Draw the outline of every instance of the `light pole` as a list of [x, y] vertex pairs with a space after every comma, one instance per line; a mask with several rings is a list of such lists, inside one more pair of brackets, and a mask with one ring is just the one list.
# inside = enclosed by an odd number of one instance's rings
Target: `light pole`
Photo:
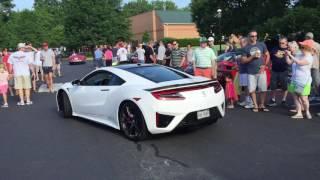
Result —
[[219, 51], [221, 54], [222, 50], [222, 43], [221, 45], [222, 41], [221, 43], [222, 39], [221, 25], [222, 11], [223, 10], [219, 9], [217, 11], [217, 17], [219, 21], [219, 40], [220, 50]]

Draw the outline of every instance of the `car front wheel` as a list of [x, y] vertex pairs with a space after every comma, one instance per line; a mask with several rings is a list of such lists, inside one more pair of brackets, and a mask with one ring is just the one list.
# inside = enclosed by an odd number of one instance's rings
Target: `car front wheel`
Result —
[[121, 105], [119, 113], [119, 121], [121, 129], [126, 137], [131, 140], [137, 141], [146, 139], [148, 135], [148, 131], [145, 122], [143, 115], [141, 111], [138, 107], [138, 106], [131, 102], [126, 102]]
[[64, 118], [71, 118], [72, 116], [72, 109], [70, 101], [68, 95], [64, 92], [62, 92], [59, 97], [60, 111], [61, 111]]

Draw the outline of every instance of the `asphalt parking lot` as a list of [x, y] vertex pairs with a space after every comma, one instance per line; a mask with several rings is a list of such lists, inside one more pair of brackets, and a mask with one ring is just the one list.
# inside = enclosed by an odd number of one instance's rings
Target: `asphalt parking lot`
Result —
[[[228, 110], [226, 117], [214, 125], [154, 137], [146, 141], [136, 143], [128, 140], [115, 130], [80, 118], [64, 119], [56, 112], [55, 94], [39, 93], [33, 95], [33, 106], [16, 107], [16, 98], [10, 98], [10, 109], [0, 109], [0, 179], [7, 180], [23, 179], [28, 180], [70, 179], [85, 180], [115, 179], [146, 180], [256, 180], [268, 180], [272, 179], [283, 180], [320, 180], [320, 119], [316, 117], [312, 120], [293, 120], [288, 117], [288, 110], [284, 107], [273, 107], [270, 112], [257, 114], [245, 109], [237, 108], [233, 110]], [[63, 69], [63, 78], [57, 78], [56, 82], [60, 83], [79, 78], [93, 69], [90, 63], [85, 65], [71, 66], [64, 64]], [[312, 112], [320, 111], [319, 106], [313, 106]]]

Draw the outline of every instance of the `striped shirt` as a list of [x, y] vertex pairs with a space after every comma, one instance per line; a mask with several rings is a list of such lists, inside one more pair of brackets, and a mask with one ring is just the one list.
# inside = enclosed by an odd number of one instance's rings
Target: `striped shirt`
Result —
[[207, 47], [205, 48], [200, 48], [196, 49], [193, 55], [193, 61], [195, 61], [195, 66], [201, 68], [208, 68], [212, 67], [212, 61], [215, 61], [217, 58], [214, 52], [211, 48]]
[[172, 49], [171, 57], [171, 61], [172, 67], [180, 67], [180, 66], [182, 59], [185, 55], [184, 51], [183, 51], [179, 49]]

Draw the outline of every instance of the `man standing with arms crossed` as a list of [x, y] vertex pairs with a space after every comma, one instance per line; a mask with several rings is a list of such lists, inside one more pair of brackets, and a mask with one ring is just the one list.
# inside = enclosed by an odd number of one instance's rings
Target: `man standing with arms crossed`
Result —
[[[258, 37], [258, 35], [257, 31], [253, 30], [249, 32], [249, 44], [244, 48], [243, 55], [241, 62], [245, 64], [247, 64], [248, 80], [248, 89], [253, 101], [254, 105], [253, 112], [259, 112], [259, 107], [263, 112], [268, 112], [269, 110], [265, 107], [265, 103], [267, 88], [267, 78], [266, 74], [265, 69], [268, 64], [270, 60], [270, 55], [265, 44], [257, 41]], [[256, 91], [257, 87], [260, 92], [260, 100], [261, 98], [260, 106], [258, 106]]]
[[53, 75], [53, 71], [55, 63], [55, 56], [54, 52], [50, 49], [49, 50], [48, 43], [46, 42], [44, 43], [43, 44], [43, 49], [41, 52], [41, 60], [43, 63], [43, 69], [45, 77], [46, 82], [49, 90], [49, 92], [53, 93], [54, 91]]
[[22, 106], [25, 105], [24, 99], [26, 96], [26, 105], [31, 105], [33, 104], [30, 98], [31, 81], [30, 70], [32, 71], [32, 75], [34, 78], [35, 74], [34, 70], [32, 66], [32, 62], [29, 58], [29, 57], [25, 52], [26, 45], [23, 43], [19, 43], [18, 46], [18, 51], [10, 55], [8, 62], [12, 65], [9, 68], [9, 72], [10, 74], [14, 73], [14, 77], [15, 81], [14, 80], [15, 85], [14, 85], [19, 94], [20, 102], [17, 103], [18, 106]]
[[195, 76], [199, 76], [206, 77], [210, 79], [215, 79], [217, 76], [217, 65], [216, 60], [217, 58], [214, 52], [211, 48], [208, 47], [208, 41], [206, 38], [202, 37], [201, 39], [200, 37], [200, 48], [196, 49], [193, 55], [193, 64], [194, 72]]

